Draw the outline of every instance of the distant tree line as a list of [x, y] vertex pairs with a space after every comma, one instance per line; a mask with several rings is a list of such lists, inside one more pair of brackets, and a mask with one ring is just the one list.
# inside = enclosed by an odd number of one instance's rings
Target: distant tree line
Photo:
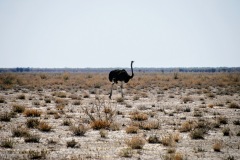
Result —
[[[16, 68], [0, 68], [0, 72], [19, 72], [17, 73], [26, 72], [31, 72], [35, 73], [37, 72], [56, 73], [68, 72], [73, 73], [95, 73], [108, 72], [117, 68], [35, 68], [25, 67], [27, 68], [22, 67], [18, 67]], [[211, 73], [218, 72], [240, 72], [240, 67], [197, 67], [187, 68], [181, 67], [179, 68], [134, 68], [134, 72], [158, 72], [162, 73], [175, 72], [207, 72]], [[130, 67], [126, 70], [130, 71]]]

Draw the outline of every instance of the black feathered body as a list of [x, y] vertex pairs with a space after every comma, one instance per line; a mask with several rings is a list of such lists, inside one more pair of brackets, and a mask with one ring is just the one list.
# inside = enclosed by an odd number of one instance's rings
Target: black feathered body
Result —
[[125, 71], [127, 70], [121, 69], [123, 70], [116, 69], [118, 70], [114, 70], [109, 73], [109, 81], [111, 82], [118, 83], [118, 81], [122, 81], [126, 83], [133, 77], [129, 76], [127, 72]]

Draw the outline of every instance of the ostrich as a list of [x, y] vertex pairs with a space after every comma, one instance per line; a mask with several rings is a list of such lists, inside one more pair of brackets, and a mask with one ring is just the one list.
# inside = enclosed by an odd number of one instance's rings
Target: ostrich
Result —
[[114, 83], [112, 83], [111, 91], [109, 97], [111, 100], [113, 85], [116, 83], [118, 83], [118, 81], [121, 81], [121, 93], [123, 98], [123, 90], [122, 92], [123, 86], [123, 82], [128, 83], [129, 80], [133, 78], [134, 74], [133, 72], [133, 68], [132, 66], [134, 61], [131, 61], [131, 70], [132, 74], [131, 76], [127, 74], [129, 73], [125, 72], [127, 71], [123, 69], [122, 70], [118, 69], [114, 70], [109, 73], [109, 81]]

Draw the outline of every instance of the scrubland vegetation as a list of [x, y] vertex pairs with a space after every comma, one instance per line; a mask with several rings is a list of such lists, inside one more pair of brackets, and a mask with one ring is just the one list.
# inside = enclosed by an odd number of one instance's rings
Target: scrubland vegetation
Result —
[[235, 160], [240, 159], [240, 73], [142, 73], [138, 72], [128, 84], [124, 84], [124, 95], [122, 99], [119, 86], [114, 86], [112, 101], [108, 97], [111, 86], [106, 73], [0, 73], [0, 159], [96, 159], [159, 159], [166, 160], [211, 159]]

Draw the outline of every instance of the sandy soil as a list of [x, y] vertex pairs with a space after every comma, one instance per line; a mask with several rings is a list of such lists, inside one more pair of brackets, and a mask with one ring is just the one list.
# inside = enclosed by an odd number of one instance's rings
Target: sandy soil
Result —
[[[45, 159], [131, 159], [161, 159], [166, 160], [170, 159], [207, 160], [213, 159], [234, 160], [240, 159], [240, 98], [239, 93], [227, 94], [218, 94], [220, 90], [224, 90], [224, 88], [209, 87], [211, 94], [205, 92], [201, 89], [190, 89], [177, 87], [165, 89], [160, 89], [153, 86], [146, 88], [139, 89], [139, 92], [134, 93], [130, 92], [128, 86], [125, 84], [124, 95], [124, 99], [121, 99], [120, 88], [116, 86], [111, 101], [108, 97], [108, 91], [102, 90], [101, 87], [95, 89], [94, 93], [86, 89], [80, 89], [76, 88], [72, 90], [58, 89], [54, 90], [45, 88], [37, 90], [24, 88], [1, 90], [0, 95], [4, 101], [0, 103], [0, 111], [2, 116], [6, 113], [14, 113], [9, 121], [0, 120], [0, 137], [1, 141], [0, 154], [0, 159], [30, 159], [34, 158]], [[113, 125], [103, 130], [92, 129], [90, 117], [84, 111], [84, 109], [92, 110], [91, 114], [97, 118], [98, 106], [102, 115], [104, 107], [110, 108], [113, 115], [111, 123]], [[37, 135], [41, 138], [38, 143], [31, 143], [25, 142], [26, 136], [22, 136], [18, 137], [13, 135], [14, 128], [22, 128], [26, 129], [31, 134]], [[49, 131], [42, 131], [37, 128], [28, 128], [26, 125], [27, 120], [33, 118], [47, 123], [53, 128]], [[40, 117], [27, 117], [25, 113], [18, 113], [13, 111], [13, 106], [17, 104], [25, 107], [25, 111], [28, 109], [36, 109], [42, 112]], [[132, 138], [138, 136], [145, 142], [142, 149], [136, 149], [129, 147], [127, 142]], [[70, 126], [82, 124], [88, 129], [83, 136], [76, 136]], [[190, 137], [196, 129], [203, 128], [205, 132], [201, 134], [204, 137], [199, 139]], [[147, 120], [134, 120], [133, 115], [137, 113], [146, 114]], [[127, 133], [126, 129], [134, 125], [139, 127], [137, 133]], [[3, 142], [10, 139], [14, 145], [10, 148], [4, 147]], [[159, 124], [159, 126], [148, 129], [140, 126], [143, 124], [149, 124], [149, 126]], [[73, 147], [68, 147], [67, 143], [73, 140], [77, 144]], [[152, 137], [157, 137], [156, 143], [151, 143], [148, 139]], [[64, 101], [65, 105], [61, 108], [58, 104], [57, 100]], [[220, 151], [214, 151], [214, 148], [218, 143], [220, 147]], [[224, 135], [223, 131], [229, 131], [229, 134]], [[62, 97], [56, 93], [61, 93], [66, 96]], [[190, 126], [189, 131], [184, 123]], [[24, 98], [20, 99], [19, 95], [24, 95]], [[230, 107], [231, 104], [235, 104], [235, 107]], [[104, 132], [102, 138], [100, 132]], [[68, 126], [67, 121], [71, 122]], [[46, 101], [49, 99], [50, 103]]]

